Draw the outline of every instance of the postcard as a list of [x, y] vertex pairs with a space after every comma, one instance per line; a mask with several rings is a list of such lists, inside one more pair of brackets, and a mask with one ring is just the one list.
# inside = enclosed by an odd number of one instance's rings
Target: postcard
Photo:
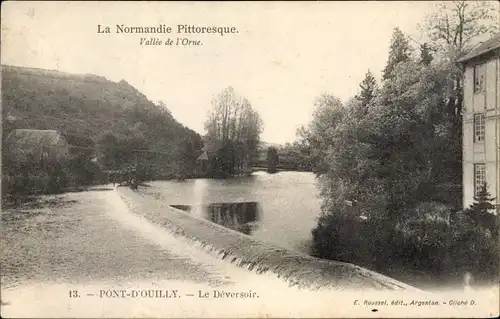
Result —
[[2, 3], [1, 82], [2, 110], [1, 317], [6, 318], [379, 318], [483, 318], [499, 316], [500, 134], [500, 56], [499, 5], [496, 1], [363, 1], [305, 2], [8, 1]]

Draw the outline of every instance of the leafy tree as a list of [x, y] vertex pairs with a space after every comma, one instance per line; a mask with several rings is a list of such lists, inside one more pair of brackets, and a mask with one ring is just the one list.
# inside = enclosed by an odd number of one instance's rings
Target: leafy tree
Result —
[[100, 154], [100, 162], [104, 168], [109, 169], [117, 169], [120, 162], [120, 155], [119, 140], [117, 136], [111, 131], [106, 131], [99, 135], [96, 141], [96, 145], [97, 149]]
[[[424, 272], [439, 276], [443, 270], [451, 268], [461, 271], [467, 266], [479, 271], [478, 260], [491, 262], [498, 258], [498, 250], [492, 249], [498, 227], [492, 227], [490, 234], [481, 228], [485, 225], [497, 225], [497, 221], [476, 222], [477, 226], [471, 226], [466, 222], [456, 222], [450, 213], [450, 207], [433, 201], [439, 184], [460, 182], [461, 131], [457, 121], [457, 114], [450, 111], [450, 100], [457, 91], [455, 78], [460, 74], [450, 61], [430, 54], [435, 48], [432, 43], [421, 47], [421, 58], [414, 58], [405, 36], [396, 28], [393, 36], [383, 84], [366, 107], [359, 95], [340, 108], [339, 117], [331, 116], [335, 113], [316, 112], [310, 125], [300, 132], [301, 140], [315, 155], [315, 170], [320, 182], [323, 214], [313, 232], [314, 241], [313, 248], [318, 256], [368, 265], [381, 271], [402, 262], [406, 267], [416, 266]], [[471, 214], [465, 214], [464, 221], [475, 219]], [[355, 247], [362, 247], [360, 254], [353, 252]], [[480, 220], [495, 215], [489, 214]]]
[[361, 101], [361, 105], [364, 110], [365, 114], [368, 106], [375, 96], [376, 94], [377, 87], [377, 83], [375, 78], [373, 74], [370, 70], [368, 70], [363, 81], [361, 82], [360, 87], [360, 91], [356, 98]]
[[420, 46], [420, 62], [425, 65], [427, 66], [430, 65], [433, 59], [433, 57], [429, 47], [427, 43], [425, 43]]
[[315, 100], [315, 109], [313, 113], [313, 120], [310, 122], [306, 132], [302, 132], [305, 138], [303, 142], [307, 143], [309, 149], [310, 148], [311, 159], [314, 171], [317, 175], [321, 175], [326, 171], [329, 164], [326, 158], [326, 153], [333, 134], [336, 128], [342, 121], [345, 114], [345, 110], [341, 101], [336, 97], [330, 94], [323, 94]]
[[219, 159], [212, 162], [225, 166], [224, 171], [229, 174], [238, 173], [247, 168], [258, 158], [258, 148], [260, 139], [260, 135], [263, 129], [263, 123], [258, 113], [252, 109], [250, 102], [245, 98], [237, 95], [232, 86], [225, 89], [212, 100], [212, 108], [205, 123], [205, 128], [207, 132], [207, 140], [210, 151], [215, 151], [219, 153]]
[[275, 173], [277, 171], [277, 167], [279, 163], [279, 160], [278, 151], [276, 147], [269, 146], [267, 152], [267, 171], [271, 173]]
[[403, 33], [399, 28], [395, 28], [391, 40], [390, 49], [388, 61], [386, 66], [383, 71], [383, 79], [385, 80], [389, 79], [392, 75], [393, 70], [398, 63], [408, 61], [410, 58], [411, 48], [408, 41], [406, 37]]
[[201, 146], [196, 143], [191, 137], [185, 137], [178, 146], [179, 148], [178, 154], [179, 158], [177, 159], [178, 165], [179, 174], [184, 175], [183, 177], [192, 177], [195, 169], [197, 165], [196, 163], [196, 159], [200, 152]]
[[278, 156], [279, 164], [281, 168], [286, 169], [304, 171], [312, 171], [311, 162], [311, 158], [310, 147], [298, 141], [293, 142], [295, 143], [287, 143], [283, 146], [278, 149]]

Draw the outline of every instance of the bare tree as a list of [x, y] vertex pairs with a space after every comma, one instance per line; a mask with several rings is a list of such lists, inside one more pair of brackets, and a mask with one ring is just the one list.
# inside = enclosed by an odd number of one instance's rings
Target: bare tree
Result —
[[499, 4], [495, 1], [452, 1], [436, 3], [434, 10], [426, 16], [425, 21], [420, 28], [430, 40], [428, 44], [440, 59], [450, 63], [450, 71], [452, 75], [449, 80], [453, 82], [447, 105], [447, 113], [454, 118], [456, 134], [460, 134], [461, 126], [462, 98], [462, 71], [460, 66], [455, 63], [458, 57], [476, 45], [482, 40], [486, 40], [499, 30]]
[[207, 132], [207, 137], [213, 148], [220, 149], [230, 145], [234, 149], [235, 169], [240, 169], [251, 161], [257, 150], [259, 141], [259, 137], [263, 128], [263, 123], [258, 113], [252, 109], [250, 102], [245, 98], [237, 95], [231, 86], [225, 89], [212, 100], [212, 108], [205, 123], [205, 128]]
[[452, 1], [436, 3], [435, 8], [431, 13], [426, 16], [424, 24], [419, 27], [429, 36], [435, 51], [443, 53], [454, 61], [456, 57], [473, 46], [484, 37], [488, 38], [499, 30], [499, 5], [497, 1]]

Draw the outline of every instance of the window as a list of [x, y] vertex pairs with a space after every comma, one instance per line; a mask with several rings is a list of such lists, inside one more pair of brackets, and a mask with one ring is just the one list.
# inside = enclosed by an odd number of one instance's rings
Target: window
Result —
[[485, 118], [484, 114], [475, 114], [474, 117], [474, 140], [475, 142], [479, 142], [484, 141], [485, 129]]
[[474, 93], [483, 92], [485, 88], [484, 86], [485, 78], [485, 68], [484, 64], [482, 64], [474, 66]]
[[486, 180], [485, 168], [485, 164], [474, 164], [474, 196], [478, 196], [477, 195], [480, 191], [483, 185], [485, 184]]

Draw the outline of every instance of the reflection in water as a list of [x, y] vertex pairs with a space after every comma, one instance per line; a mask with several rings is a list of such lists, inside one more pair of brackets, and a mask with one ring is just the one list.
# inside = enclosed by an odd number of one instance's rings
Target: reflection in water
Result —
[[172, 207], [188, 212], [191, 210], [191, 206], [189, 205], [169, 205]]
[[201, 210], [206, 214], [202, 217], [223, 226], [243, 233], [249, 235], [258, 228], [258, 224], [260, 211], [260, 205], [256, 202], [240, 202], [238, 203], [214, 203], [206, 205], [197, 205], [193, 206], [187, 205], [169, 205], [175, 208], [183, 210], [187, 212], [198, 214]]
[[206, 218], [216, 223], [228, 228], [239, 231], [248, 235], [250, 235], [253, 230], [255, 230], [258, 224], [260, 208], [258, 202], [243, 202], [239, 203], [213, 203], [206, 206]]
[[[276, 174], [269, 174], [265, 172], [256, 172], [248, 177], [238, 177], [220, 180], [212, 179], [193, 179], [182, 182], [170, 181], [155, 181], [150, 183], [152, 187], [140, 189], [144, 195], [153, 197], [169, 205], [182, 209], [199, 218], [207, 219], [212, 221], [212, 212], [215, 208], [206, 207], [213, 203], [259, 203], [255, 210], [260, 213], [257, 221], [249, 222], [236, 221], [242, 224], [236, 228], [233, 218], [230, 224], [227, 212], [214, 216], [215, 222], [223, 224], [227, 227], [234, 227], [245, 233], [249, 233], [260, 240], [304, 253], [308, 253], [312, 238], [311, 231], [317, 224], [317, 219], [320, 215], [320, 200], [317, 196], [318, 191], [314, 174], [302, 172], [280, 172]], [[251, 225], [258, 222], [258, 228]], [[256, 204], [246, 204], [249, 207]], [[244, 216], [247, 212], [238, 216]], [[243, 220], [247, 217], [239, 217]]]

